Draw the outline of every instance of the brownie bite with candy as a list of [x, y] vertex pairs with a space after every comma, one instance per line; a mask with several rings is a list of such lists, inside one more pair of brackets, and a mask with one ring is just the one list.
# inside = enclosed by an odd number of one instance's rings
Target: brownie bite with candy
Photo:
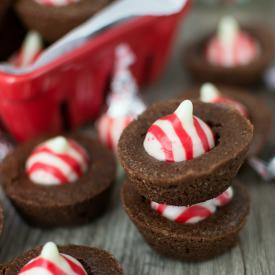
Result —
[[127, 174], [128, 178], [122, 189], [122, 200], [124, 208], [143, 236], [152, 248], [162, 254], [184, 260], [203, 260], [220, 254], [236, 244], [239, 232], [244, 225], [249, 209], [249, 201], [246, 191], [238, 184], [232, 182], [246, 156], [253, 134], [253, 128], [249, 121], [233, 108], [225, 108], [219, 105], [197, 102], [174, 100], [155, 104], [145, 112], [123, 132], [119, 145], [119, 155], [121, 163]]
[[42, 247], [35, 248], [16, 258], [9, 263], [2, 266], [0, 270], [1, 274], [10, 275], [18, 274], [19, 275], [30, 275], [37, 274], [42, 275], [46, 274], [63, 275], [107, 275], [111, 274], [118, 275], [124, 275], [123, 271], [120, 265], [114, 257], [109, 253], [100, 249], [83, 246], [70, 245], [57, 247], [53, 242], [48, 242]]
[[28, 28], [40, 32], [44, 39], [49, 42], [53, 42], [63, 36], [68, 32], [90, 18], [92, 16], [111, 2], [113, 0], [101, 0], [97, 1], [89, 0], [17, 0], [15, 5], [17, 13]]
[[217, 32], [192, 43], [185, 50], [184, 62], [193, 77], [202, 82], [206, 81], [219, 82], [229, 84], [237, 84], [248, 85], [259, 81], [264, 71], [271, 61], [273, 56], [273, 39], [266, 29], [258, 27], [240, 27], [237, 21], [233, 17], [227, 16], [220, 20]]
[[271, 130], [272, 120], [272, 116], [271, 111], [263, 100], [257, 96], [252, 95], [247, 91], [233, 87], [225, 86], [220, 85], [216, 86], [211, 83], [205, 83], [200, 87], [195, 87], [188, 90], [183, 94], [183, 98], [198, 99], [204, 102], [222, 104], [223, 106], [232, 107], [239, 111], [242, 115], [249, 119], [254, 126], [254, 134], [253, 138], [248, 154], [249, 157], [258, 154], [265, 145], [269, 135], [268, 134]]
[[77, 225], [88, 222], [102, 213], [107, 207], [110, 196], [111, 188], [115, 180], [116, 166], [113, 155], [104, 148], [97, 140], [78, 134], [55, 137], [49, 139], [41, 138], [31, 141], [21, 145], [17, 148], [5, 159], [1, 168], [2, 183], [6, 194], [22, 216], [30, 223], [38, 226], [45, 227]]

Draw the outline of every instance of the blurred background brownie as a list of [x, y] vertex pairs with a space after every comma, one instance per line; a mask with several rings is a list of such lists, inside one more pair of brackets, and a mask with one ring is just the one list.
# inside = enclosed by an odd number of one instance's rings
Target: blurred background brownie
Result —
[[[264, 148], [269, 137], [269, 133], [271, 132], [272, 120], [272, 114], [266, 102], [262, 98], [247, 91], [239, 88], [221, 85], [214, 86], [214, 85], [209, 83], [205, 83], [204, 85], [188, 89], [183, 93], [183, 98], [190, 99], [199, 99], [205, 102], [209, 102], [222, 104], [228, 106], [234, 107], [239, 110], [244, 109], [242, 112], [244, 116], [245, 116], [250, 120], [254, 127], [253, 139], [248, 152], [248, 157], [256, 155]], [[218, 94], [216, 96], [204, 94], [208, 92], [213, 93], [207, 88], [215, 89]], [[206, 97], [203, 99], [202, 97]]]
[[187, 45], [183, 58], [184, 64], [186, 68], [194, 79], [200, 82], [204, 82], [209, 81], [219, 83], [239, 85], [251, 85], [260, 81], [265, 71], [272, 61], [274, 54], [274, 42], [273, 35], [268, 29], [268, 27], [256, 24], [247, 26], [238, 26], [238, 23], [232, 18], [222, 18], [217, 33], [213, 32], [209, 33], [202, 37], [196, 39]]
[[43, 1], [29, 0], [17, 0], [15, 7], [17, 12], [27, 28], [35, 30], [41, 33], [44, 39], [49, 42], [53, 42], [63, 36], [68, 32], [82, 23], [88, 19], [111, 2], [113, 0], [101, 0], [97, 1], [93, 0], [81, 0], [72, 2], [68, 2], [68, 4], [62, 6], [55, 4], [55, 1], [51, 1], [51, 6], [46, 4], [50, 2], [46, 0], [44, 5]]

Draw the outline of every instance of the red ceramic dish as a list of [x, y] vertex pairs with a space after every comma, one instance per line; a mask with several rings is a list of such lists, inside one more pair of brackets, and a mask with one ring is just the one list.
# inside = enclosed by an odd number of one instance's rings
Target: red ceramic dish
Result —
[[156, 17], [150, 16], [133, 19], [114, 27], [100, 34], [80, 48], [59, 58], [53, 62], [29, 74], [17, 76], [4, 73], [0, 73], [0, 113], [3, 123], [8, 131], [19, 141], [24, 141], [44, 133], [54, 133], [69, 128], [74, 128], [97, 117], [104, 102], [105, 96], [109, 86], [113, 70], [114, 48], [120, 43], [127, 42], [136, 54], [137, 60], [133, 68], [133, 73], [141, 86], [148, 84], [157, 78], [166, 63], [170, 48], [178, 22], [186, 13], [190, 4], [189, 0], [182, 11], [176, 15]]

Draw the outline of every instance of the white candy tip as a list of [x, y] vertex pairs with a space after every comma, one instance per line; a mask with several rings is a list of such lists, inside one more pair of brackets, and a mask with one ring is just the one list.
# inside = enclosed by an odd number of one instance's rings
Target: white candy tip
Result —
[[216, 86], [211, 83], [206, 83], [202, 85], [200, 91], [200, 100], [203, 102], [212, 102], [213, 100], [214, 99], [219, 96], [220, 93], [219, 92]]
[[176, 110], [175, 113], [178, 117], [186, 123], [188, 123], [189, 122], [193, 124], [193, 105], [191, 101], [189, 100], [184, 100], [179, 106]]
[[239, 26], [237, 21], [234, 17], [230, 16], [224, 16], [220, 21], [218, 28], [218, 34], [221, 39], [226, 41], [230, 41], [235, 35], [238, 31], [239, 30]]
[[57, 245], [56, 244], [52, 242], [49, 242], [45, 244], [42, 249], [41, 254], [42, 257], [48, 259], [55, 259], [59, 257], [60, 256]]
[[68, 148], [68, 142], [66, 138], [61, 136], [57, 136], [59, 137], [53, 138], [53, 139], [49, 141], [49, 145], [54, 151], [62, 153], [62, 152], [66, 152]]
[[29, 31], [25, 39], [25, 43], [27, 41], [38, 44], [42, 43], [42, 37], [38, 32], [34, 31]]

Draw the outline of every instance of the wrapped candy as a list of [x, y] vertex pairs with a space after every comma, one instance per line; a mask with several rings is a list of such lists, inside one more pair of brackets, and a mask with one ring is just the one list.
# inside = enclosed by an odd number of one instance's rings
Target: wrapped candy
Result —
[[121, 44], [116, 49], [115, 57], [116, 57], [114, 76], [111, 87], [112, 91], [108, 97], [107, 102], [108, 108], [105, 114], [102, 115], [98, 121], [97, 128], [101, 142], [111, 149], [115, 151], [122, 132], [128, 125], [134, 119], [145, 110], [145, 105], [139, 97], [138, 94], [138, 88], [135, 80], [130, 70], [130, 66], [135, 62], [135, 57], [130, 48], [125, 44]]

